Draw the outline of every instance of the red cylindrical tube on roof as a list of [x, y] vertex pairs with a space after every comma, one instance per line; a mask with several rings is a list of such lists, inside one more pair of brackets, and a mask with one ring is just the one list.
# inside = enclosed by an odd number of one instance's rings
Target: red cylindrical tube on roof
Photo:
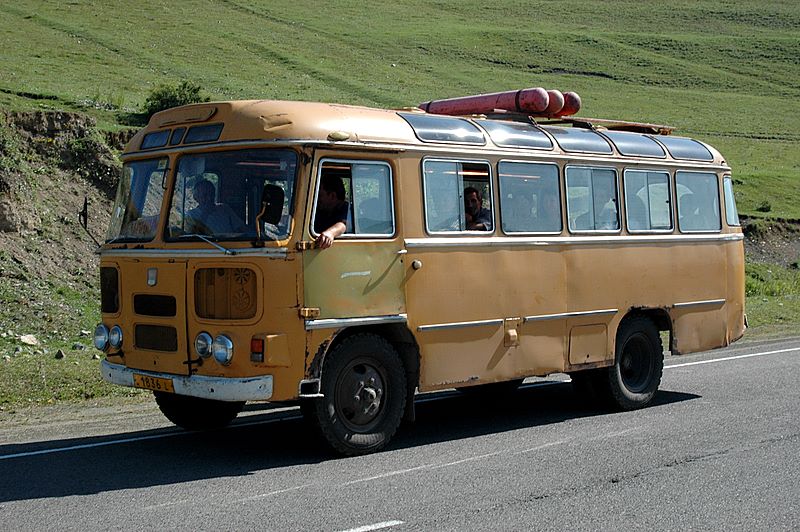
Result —
[[564, 105], [561, 110], [558, 112], [557, 116], [570, 116], [576, 114], [580, 110], [581, 104], [581, 100], [578, 94], [574, 92], [563, 92], [564, 100]]
[[547, 116], [556, 116], [563, 109], [565, 101], [564, 95], [560, 91], [556, 90], [548, 90], [547, 92], [549, 99], [548, 105], [543, 114]]
[[541, 88], [530, 88], [516, 91], [510, 91], [462, 97], [431, 101], [422, 103], [418, 107], [429, 113], [451, 115], [461, 115], [490, 113], [498, 110], [534, 114], [540, 113], [548, 108], [549, 100], [548, 92]]

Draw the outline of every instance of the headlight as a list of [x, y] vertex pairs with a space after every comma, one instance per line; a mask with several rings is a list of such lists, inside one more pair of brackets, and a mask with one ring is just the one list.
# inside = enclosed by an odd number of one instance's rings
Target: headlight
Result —
[[227, 365], [231, 362], [233, 354], [233, 343], [230, 338], [224, 335], [218, 335], [214, 340], [212, 344], [212, 354], [217, 362], [223, 365]]
[[213, 339], [212, 339], [211, 335], [206, 332], [201, 332], [196, 338], [194, 343], [195, 349], [198, 355], [203, 358], [207, 358], [211, 355]]
[[108, 341], [111, 347], [115, 349], [121, 348], [123, 340], [123, 335], [121, 327], [115, 324], [111, 329], [108, 334]]
[[101, 323], [96, 326], [94, 334], [94, 345], [98, 350], [105, 351], [107, 350], [109, 341], [109, 330], [105, 325]]

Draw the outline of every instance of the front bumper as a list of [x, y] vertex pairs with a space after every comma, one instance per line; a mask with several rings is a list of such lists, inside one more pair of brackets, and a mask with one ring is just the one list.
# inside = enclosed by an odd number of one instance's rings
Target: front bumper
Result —
[[256, 377], [236, 378], [197, 376], [186, 376], [131, 369], [123, 365], [111, 363], [104, 359], [101, 364], [102, 377], [110, 383], [134, 388], [134, 373], [154, 377], [171, 379], [173, 383], [176, 394], [208, 399], [224, 401], [242, 401], [267, 400], [271, 398], [273, 391], [273, 377], [269, 375]]

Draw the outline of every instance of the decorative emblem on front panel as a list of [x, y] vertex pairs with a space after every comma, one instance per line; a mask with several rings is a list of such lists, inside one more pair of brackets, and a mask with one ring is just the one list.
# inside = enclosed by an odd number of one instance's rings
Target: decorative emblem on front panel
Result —
[[240, 285], [244, 285], [249, 283], [252, 276], [252, 271], [248, 269], [243, 268], [239, 268], [234, 270], [234, 278], [236, 283]]
[[246, 310], [250, 306], [251, 302], [251, 298], [249, 294], [242, 287], [233, 294], [232, 302], [234, 306], [239, 310]]

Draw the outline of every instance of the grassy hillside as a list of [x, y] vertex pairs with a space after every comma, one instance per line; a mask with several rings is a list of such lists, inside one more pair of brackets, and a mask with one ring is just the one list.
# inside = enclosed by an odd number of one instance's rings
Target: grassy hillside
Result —
[[366, 4], [356, 1], [318, 2], [273, 0], [200, 2], [46, 1], [23, 0], [0, 5], [0, 105], [9, 108], [51, 107], [89, 110], [107, 128], [115, 128], [115, 111], [138, 107], [155, 85], [187, 79], [200, 84], [214, 99], [263, 98], [318, 100], [393, 107], [413, 105], [432, 98], [534, 86], [577, 90], [584, 100], [582, 115], [667, 123], [716, 146], [729, 158], [739, 181], [740, 210], [752, 214], [766, 200], [773, 215], [800, 219], [800, 140], [800, 4], [786, 0], [754, 4], [746, 0], [661, 2], [655, 1], [480, 2], [475, 0], [408, 1]]

